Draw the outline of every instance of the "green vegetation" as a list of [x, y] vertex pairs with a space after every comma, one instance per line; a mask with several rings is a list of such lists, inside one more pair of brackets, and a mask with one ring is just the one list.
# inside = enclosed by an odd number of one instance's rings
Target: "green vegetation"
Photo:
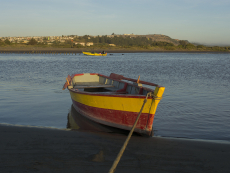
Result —
[[37, 43], [37, 41], [36, 40], [32, 38], [28, 43], [28, 45], [36, 45]]
[[11, 42], [7, 39], [3, 42], [4, 41], [0, 41], [0, 45], [11, 45]]
[[[116, 35], [113, 33], [109, 38], [107, 35], [101, 36], [97, 36], [95, 37], [87, 35], [81, 36], [76, 36], [72, 35], [64, 39], [64, 36], [60, 37], [60, 39], [54, 39], [52, 40], [48, 37], [43, 37], [39, 40], [32, 38], [25, 42], [21, 41], [17, 41], [13, 42], [9, 41], [9, 39], [5, 39], [4, 41], [0, 39], [0, 47], [26, 48], [36, 47], [45, 48], [66, 48], [85, 49], [89, 48], [90, 49], [120, 49], [133, 50], [164, 51], [223, 51], [228, 52], [230, 51], [230, 47], [222, 47], [216, 46], [210, 47], [202, 45], [196, 45], [189, 42], [185, 40], [181, 40], [177, 41], [167, 36], [163, 36], [169, 40], [165, 41], [157, 41], [150, 37], [145, 36], [127, 35]], [[87, 43], [93, 43], [93, 45], [87, 46]]]

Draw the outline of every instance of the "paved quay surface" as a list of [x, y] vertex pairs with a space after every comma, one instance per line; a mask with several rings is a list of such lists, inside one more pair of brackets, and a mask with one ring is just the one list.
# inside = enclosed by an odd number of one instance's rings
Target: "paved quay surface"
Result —
[[[68, 173], [69, 172], [91, 173], [96, 172], [108, 172], [127, 136], [120, 134], [97, 132], [75, 131], [46, 128], [4, 125], [0, 125], [0, 172], [15, 172], [19, 173], [32, 172], [53, 172], [57, 173], [62, 172]], [[226, 142], [198, 141], [199, 140], [178, 139], [158, 137], [147, 138], [133, 135], [119, 163], [115, 172], [120, 173], [126, 173], [130, 172], [135, 173], [145, 172], [158, 173], [186, 173], [190, 172], [197, 173], [212, 173], [216, 172], [225, 173], [230, 172], [230, 143]]]

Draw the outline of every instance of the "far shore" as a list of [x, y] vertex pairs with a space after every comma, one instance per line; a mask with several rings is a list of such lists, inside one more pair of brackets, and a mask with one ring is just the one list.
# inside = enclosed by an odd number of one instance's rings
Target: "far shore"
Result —
[[41, 48], [37, 47], [31, 48], [19, 48], [5, 47], [1, 48], [0, 46], [0, 54], [9, 53], [17, 53], [24, 54], [22, 53], [40, 54], [46, 53], [47, 54], [55, 54], [59, 53], [74, 54], [81, 53], [84, 51], [98, 52], [102, 52], [103, 50], [109, 54], [114, 53], [206, 53], [225, 54], [229, 54], [230, 52], [230, 51], [203, 51], [195, 50], [191, 51], [187, 50], [161, 50], [143, 49], [89, 49], [83, 48], [85, 49], [75, 48]]

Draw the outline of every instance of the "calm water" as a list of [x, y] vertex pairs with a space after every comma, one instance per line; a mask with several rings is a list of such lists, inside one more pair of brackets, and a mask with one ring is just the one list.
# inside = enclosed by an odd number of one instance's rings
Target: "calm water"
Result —
[[34, 55], [12, 54], [0, 54], [0, 123], [4, 123], [18, 125], [45, 126], [45, 127], [66, 128], [67, 124], [67, 115], [71, 108], [71, 100], [68, 91], [62, 89], [66, 76], [73, 73], [100, 73], [108, 76], [111, 72], [120, 74], [130, 78], [136, 78], [140, 75], [142, 80], [156, 83], [166, 87], [165, 92], [156, 112], [155, 119], [153, 124], [154, 134], [156, 136], [176, 137], [202, 139], [221, 140], [226, 140], [230, 142], [230, 54], [198, 54], [176, 53], [129, 53], [123, 55], [118, 53], [104, 57], [88, 57], [81, 55]]

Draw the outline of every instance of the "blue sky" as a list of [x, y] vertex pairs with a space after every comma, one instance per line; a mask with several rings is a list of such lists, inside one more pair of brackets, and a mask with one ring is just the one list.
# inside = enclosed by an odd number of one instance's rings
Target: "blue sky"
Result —
[[118, 34], [160, 34], [167, 35], [175, 39], [187, 40], [191, 42], [196, 42], [204, 44], [223, 44], [230, 45], [230, 0], [142, 0], [6, 0], [0, 0], [0, 37], [13, 36], [47, 36], [74, 35], [109, 35], [113, 33]]

